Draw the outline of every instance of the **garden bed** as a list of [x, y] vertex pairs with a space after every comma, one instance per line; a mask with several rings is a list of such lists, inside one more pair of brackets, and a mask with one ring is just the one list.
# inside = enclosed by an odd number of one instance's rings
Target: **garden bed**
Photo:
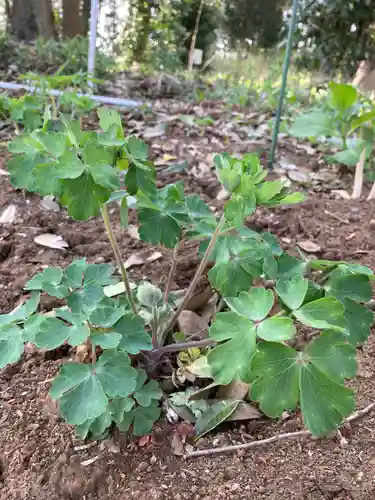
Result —
[[[51, 381], [61, 364], [74, 355], [73, 349], [59, 349], [44, 353], [28, 349], [21, 361], [0, 371], [0, 498], [10, 500], [115, 499], [245, 499], [250, 498], [278, 500], [290, 499], [371, 500], [375, 494], [374, 425], [375, 415], [369, 415], [325, 440], [305, 438], [294, 442], [279, 443], [246, 452], [185, 460], [172, 453], [173, 437], [182, 430], [162, 420], [154, 428], [152, 435], [137, 441], [126, 442], [123, 436], [117, 434], [102, 442], [85, 444], [74, 437], [73, 430], [60, 419], [56, 407], [47, 395]], [[75, 258], [86, 256], [90, 263], [113, 262], [101, 219], [92, 219], [84, 223], [68, 218], [64, 209], [57, 212], [41, 207], [39, 196], [13, 190], [6, 175], [1, 175], [0, 213], [10, 205], [15, 205], [15, 216], [12, 222], [0, 226], [0, 313], [8, 312], [20, 301], [24, 284], [35, 273], [50, 265], [65, 266]], [[375, 269], [375, 211], [372, 203], [339, 199], [326, 188], [320, 195], [309, 189], [308, 201], [300, 205], [272, 210], [260, 209], [248, 225], [258, 230], [268, 230], [278, 236], [283, 247], [293, 253], [298, 244], [312, 248], [316, 256], [323, 259], [355, 261]], [[187, 135], [179, 126], [170, 128], [167, 135], [153, 140], [152, 156], [158, 161], [162, 185], [182, 178], [187, 192], [198, 193], [214, 208], [220, 207], [219, 184], [208, 166], [211, 151], [246, 152], [267, 145], [267, 138], [256, 141], [241, 141], [241, 131], [237, 131], [238, 140], [221, 137], [216, 128]], [[124, 260], [130, 259], [129, 278], [135, 281], [146, 278], [156, 284], [164, 284], [170, 268], [170, 254], [167, 250], [145, 245], [132, 234], [121, 229], [118, 223], [118, 208], [113, 204], [111, 216]], [[285, 414], [281, 423], [262, 418], [239, 424], [225, 424], [193, 445], [199, 449], [242, 443], [303, 429], [299, 413]], [[369, 343], [359, 354], [358, 376], [350, 385], [357, 390], [357, 407], [362, 408], [375, 400], [374, 341], [371, 336]], [[172, 289], [179, 290], [188, 286], [198, 262], [197, 247], [190, 242], [181, 248]], [[279, 157], [291, 154], [298, 169], [314, 169], [318, 162], [318, 155], [296, 154], [292, 143], [284, 142], [279, 151]], [[46, 248], [34, 242], [35, 236], [51, 233], [62, 237], [69, 247], [61, 249]], [[165, 173], [168, 154], [176, 164], [187, 158], [191, 168], [177, 173]], [[47, 311], [57, 304], [43, 303]], [[137, 121], [133, 126], [142, 128]]]

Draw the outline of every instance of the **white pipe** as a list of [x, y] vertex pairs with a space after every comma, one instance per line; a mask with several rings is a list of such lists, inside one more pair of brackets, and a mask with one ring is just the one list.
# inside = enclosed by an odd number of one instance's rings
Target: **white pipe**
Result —
[[88, 65], [87, 69], [88, 73], [88, 86], [93, 88], [93, 83], [92, 78], [94, 77], [95, 65], [96, 51], [97, 29], [99, 8], [99, 4], [98, 0], [91, 0], [90, 25], [89, 39], [88, 58]]
[[[142, 102], [129, 99], [118, 98], [109, 96], [102, 96], [87, 94], [81, 92], [77, 92], [77, 96], [84, 96], [90, 98], [95, 101], [104, 104], [115, 105], [115, 106], [131, 108], [135, 107], [139, 107], [146, 104]], [[39, 89], [30, 85], [14, 83], [0, 81], [0, 89], [11, 90], [25, 90], [29, 92], [38, 92]], [[49, 89], [46, 93], [56, 96], [61, 96], [64, 92], [54, 89]], [[148, 103], [147, 106], [151, 106]]]

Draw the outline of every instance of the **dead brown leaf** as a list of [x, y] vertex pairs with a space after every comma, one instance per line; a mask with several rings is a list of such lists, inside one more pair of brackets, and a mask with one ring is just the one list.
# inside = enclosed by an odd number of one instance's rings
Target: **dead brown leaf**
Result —
[[46, 211], [52, 211], [59, 212], [60, 208], [59, 204], [55, 201], [53, 196], [46, 196], [41, 199], [40, 203], [39, 203], [42, 209]]
[[238, 380], [234, 380], [228, 385], [224, 385], [220, 387], [216, 395], [217, 399], [224, 399], [241, 400], [245, 399], [248, 394], [249, 390], [249, 385], [242, 381]]
[[207, 337], [208, 331], [208, 325], [207, 321], [194, 312], [189, 310], [183, 310], [180, 314], [178, 318], [178, 326], [180, 331], [184, 333], [186, 337], [193, 337], [197, 339], [202, 339]]
[[211, 167], [201, 161], [197, 166], [193, 166], [190, 170], [191, 173], [195, 178], [200, 179], [207, 177], [210, 173], [211, 171]]
[[0, 224], [12, 224], [15, 220], [17, 211], [17, 207], [16, 205], [11, 203], [5, 208], [0, 216]]
[[248, 420], [257, 419], [261, 418], [262, 415], [257, 408], [248, 403], [241, 401], [238, 405], [236, 409], [226, 420], [231, 421]]
[[127, 229], [127, 233], [133, 238], [138, 240], [140, 239], [139, 234], [138, 227], [134, 225], [128, 225]]
[[153, 262], [159, 259], [163, 255], [159, 252], [153, 252], [150, 256], [146, 257], [140, 253], [135, 253], [130, 256], [124, 263], [126, 269], [128, 269], [132, 267], [142, 265], [146, 263], [147, 262]]
[[303, 250], [308, 253], [315, 253], [321, 251], [321, 247], [317, 244], [310, 240], [301, 240], [297, 242], [297, 245]]
[[56, 235], [51, 233], [45, 233], [40, 235], [39, 235], [34, 238], [35, 243], [39, 244], [39, 245], [48, 247], [54, 249], [61, 249], [68, 248], [69, 246], [67, 242], [60, 235]]

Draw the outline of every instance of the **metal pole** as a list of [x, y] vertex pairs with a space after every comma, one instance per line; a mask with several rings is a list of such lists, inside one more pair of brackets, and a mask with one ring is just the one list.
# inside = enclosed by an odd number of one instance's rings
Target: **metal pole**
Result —
[[[143, 106], [146, 103], [129, 99], [117, 98], [109, 96], [102, 96], [87, 94], [81, 92], [77, 92], [77, 96], [84, 96], [90, 98], [95, 101], [104, 104], [108, 104], [117, 106], [122, 107], [130, 108]], [[37, 92], [41, 90], [36, 87], [30, 85], [13, 83], [0, 81], [0, 89], [11, 90], [25, 90], [29, 92]], [[54, 89], [50, 89], [45, 93], [55, 96], [61, 96], [64, 92]], [[147, 106], [151, 106], [148, 103]]]
[[89, 39], [88, 60], [88, 65], [87, 69], [88, 75], [88, 86], [92, 88], [93, 84], [92, 78], [94, 77], [95, 65], [96, 52], [97, 30], [98, 19], [99, 7], [99, 0], [91, 0], [90, 25]]
[[287, 81], [288, 72], [290, 61], [293, 37], [294, 34], [297, 16], [298, 0], [293, 0], [292, 11], [289, 27], [288, 36], [284, 61], [283, 65], [282, 80], [275, 122], [273, 130], [272, 144], [268, 167], [272, 171], [277, 146], [281, 115], [285, 93]]

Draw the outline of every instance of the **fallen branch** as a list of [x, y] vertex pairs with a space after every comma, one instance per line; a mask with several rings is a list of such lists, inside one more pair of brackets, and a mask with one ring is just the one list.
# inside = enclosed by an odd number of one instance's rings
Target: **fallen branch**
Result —
[[342, 218], [336, 214], [331, 212], [327, 210], [324, 210], [324, 212], [325, 214], [330, 216], [335, 219], [344, 224], [350, 224], [350, 222], [346, 219]]
[[[193, 451], [184, 455], [184, 458], [188, 458], [219, 454], [233, 452], [240, 450], [246, 450], [259, 447], [281, 441], [293, 440], [302, 437], [312, 437], [311, 431], [306, 430], [289, 433], [279, 434], [266, 439], [259, 440], [248, 443], [227, 446], [216, 448], [210, 448], [202, 450]], [[358, 420], [375, 409], [375, 401], [363, 409], [356, 412], [343, 421], [342, 425]]]

